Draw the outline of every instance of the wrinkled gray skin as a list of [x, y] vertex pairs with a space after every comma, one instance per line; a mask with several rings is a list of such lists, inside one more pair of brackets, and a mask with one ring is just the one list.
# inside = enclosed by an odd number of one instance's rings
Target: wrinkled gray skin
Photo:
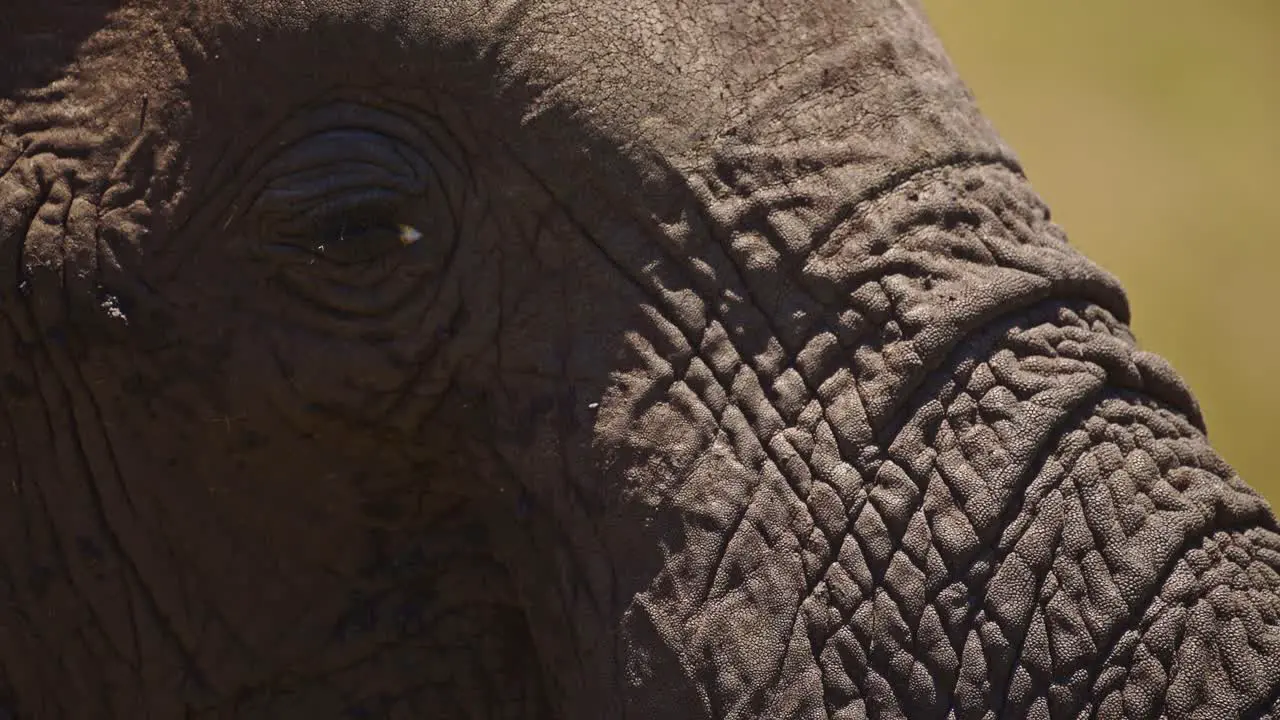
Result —
[[950, 67], [914, 0], [589, 1], [222, 0], [46, 1], [7, 8], [0, 35], [0, 393], [0, 691], [17, 717], [684, 718], [1280, 717], [1280, 536], [1269, 508], [1210, 448], [1193, 398], [1167, 364], [1135, 347], [1122, 288], [1072, 248]]

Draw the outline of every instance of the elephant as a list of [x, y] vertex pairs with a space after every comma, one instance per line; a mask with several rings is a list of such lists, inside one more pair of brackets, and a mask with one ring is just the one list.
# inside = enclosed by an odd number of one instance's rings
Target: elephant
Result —
[[1268, 504], [1213, 450], [1195, 397], [1167, 362], [1137, 345], [1121, 284], [1075, 249], [960, 79], [915, 0], [46, 0], [10, 8], [0, 29], [0, 399], [0, 707], [12, 718], [172, 717], [706, 719], [998, 718], [1280, 718], [1280, 529]]

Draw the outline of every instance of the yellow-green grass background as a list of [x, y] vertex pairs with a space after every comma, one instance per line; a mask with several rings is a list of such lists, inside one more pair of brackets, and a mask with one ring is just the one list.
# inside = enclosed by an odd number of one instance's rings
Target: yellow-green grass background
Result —
[[1202, 406], [1212, 443], [1243, 477], [1280, 509], [1280, 215], [1280, 0], [923, 0], [931, 20], [979, 104], [1014, 149], [1028, 175], [1076, 246], [1122, 280], [1131, 301], [1134, 331], [1145, 348], [1165, 356], [1189, 383]]

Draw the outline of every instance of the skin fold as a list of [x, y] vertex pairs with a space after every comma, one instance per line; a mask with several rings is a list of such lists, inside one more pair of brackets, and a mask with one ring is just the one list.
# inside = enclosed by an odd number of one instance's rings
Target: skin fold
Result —
[[1193, 395], [1162, 360], [1137, 348], [1119, 283], [1073, 249], [953, 70], [915, 0], [516, 0], [48, 0], [7, 11], [0, 38], [0, 705], [10, 717], [479, 718], [1280, 718], [1280, 536], [1270, 508], [1210, 447]]

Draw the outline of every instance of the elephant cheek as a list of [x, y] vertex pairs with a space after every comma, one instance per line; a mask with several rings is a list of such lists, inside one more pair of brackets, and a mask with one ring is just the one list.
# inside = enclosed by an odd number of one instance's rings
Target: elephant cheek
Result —
[[334, 419], [371, 429], [415, 423], [424, 406], [430, 406], [447, 384], [447, 379], [435, 377], [402, 358], [403, 352], [386, 344], [328, 336], [303, 330], [280, 329], [258, 338], [247, 338], [233, 350], [231, 377], [237, 405], [250, 407], [264, 403], [302, 428], [323, 418]]

